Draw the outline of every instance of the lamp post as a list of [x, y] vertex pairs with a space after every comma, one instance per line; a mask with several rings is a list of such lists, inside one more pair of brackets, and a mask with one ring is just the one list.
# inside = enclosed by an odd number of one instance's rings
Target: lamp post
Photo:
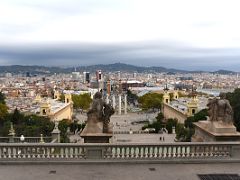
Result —
[[45, 143], [43, 138], [43, 134], [40, 134], [40, 143]]
[[22, 135], [20, 136], [20, 140], [23, 144], [25, 139], [24, 135]]
[[14, 143], [15, 131], [13, 127], [13, 123], [11, 123], [8, 136], [9, 136], [9, 141], [10, 143]]

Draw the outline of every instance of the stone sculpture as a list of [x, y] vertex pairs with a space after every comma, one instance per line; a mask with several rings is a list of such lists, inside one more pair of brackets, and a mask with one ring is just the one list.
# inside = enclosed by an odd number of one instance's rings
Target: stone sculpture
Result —
[[240, 134], [236, 129], [233, 122], [233, 111], [231, 106], [229, 102], [226, 98], [226, 94], [221, 93], [220, 95], [220, 99], [218, 98], [210, 99], [208, 104], [207, 105], [208, 107], [209, 121], [199, 121], [194, 123], [195, 129], [195, 134], [193, 135], [191, 140], [194, 142], [206, 141], [239, 141], [240, 139]]
[[211, 122], [218, 121], [227, 124], [233, 124], [233, 111], [231, 106], [229, 102], [226, 98], [226, 94], [225, 93], [221, 93], [220, 95], [220, 99], [215, 98], [210, 100], [209, 101], [207, 105], [209, 109], [208, 110], [209, 117]]
[[[99, 128], [101, 132], [102, 130], [102, 133], [108, 133], [109, 131], [109, 124], [111, 115], [115, 114], [114, 113], [114, 110], [112, 106], [111, 105], [104, 102], [102, 98], [102, 94], [99, 92], [97, 92], [94, 96], [92, 105], [90, 109], [87, 114], [88, 117], [87, 124], [90, 129], [89, 128], [89, 132], [93, 133], [95, 132], [99, 133]], [[99, 127], [99, 124], [102, 124], [102, 127]]]

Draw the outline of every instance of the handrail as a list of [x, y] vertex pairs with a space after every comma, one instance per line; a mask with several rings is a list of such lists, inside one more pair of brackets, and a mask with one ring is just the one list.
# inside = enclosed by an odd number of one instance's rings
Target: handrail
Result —
[[9, 161], [22, 160], [39, 160], [46, 161], [57, 160], [64, 161], [66, 160], [83, 161], [87, 159], [110, 160], [118, 160], [122, 161], [137, 160], [167, 160], [172, 161], [179, 159], [187, 161], [196, 159], [215, 160], [226, 159], [230, 160], [237, 159], [240, 161], [240, 157], [239, 153], [240, 147], [240, 142], [205, 142], [201, 143], [193, 142], [194, 143], [186, 142], [181, 142], [179, 143], [162, 143], [156, 144], [150, 143], [146, 144], [142, 143], [136, 144], [126, 143], [122, 144], [118, 143], [114, 143], [110, 144], [106, 143], [88, 143], [84, 144], [74, 143], [0, 143], [0, 163], [5, 160]]

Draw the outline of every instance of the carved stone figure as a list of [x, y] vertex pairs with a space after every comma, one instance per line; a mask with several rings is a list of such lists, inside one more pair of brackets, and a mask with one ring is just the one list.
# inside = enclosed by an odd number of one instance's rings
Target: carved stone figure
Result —
[[103, 120], [104, 118], [103, 123], [103, 133], [107, 133], [109, 131], [109, 127], [108, 126], [110, 122], [110, 118], [114, 113], [115, 112], [113, 107], [109, 104], [105, 104], [104, 109], [104, 113], [103, 118], [104, 116]]
[[90, 110], [89, 110], [87, 114], [88, 118], [87, 122], [88, 126], [91, 129], [88, 131], [93, 132], [99, 132], [99, 126], [97, 126], [97, 124], [102, 123], [101, 131], [104, 133], [108, 133], [109, 131], [109, 127], [108, 127], [110, 120], [111, 115], [115, 114], [114, 113], [114, 110], [112, 106], [110, 104], [106, 104], [103, 100], [102, 98], [102, 94], [99, 92], [97, 92], [94, 96], [92, 105]]
[[211, 100], [209, 100], [209, 103], [207, 105], [209, 109], [208, 108], [208, 112], [210, 119], [210, 121], [219, 121], [228, 124], [233, 124], [233, 111], [231, 106], [229, 102], [226, 98], [226, 94], [222, 93], [220, 95], [220, 99], [215, 98]]
[[102, 99], [102, 94], [99, 92], [98, 92], [94, 95], [92, 105], [90, 110], [88, 111], [87, 116], [88, 114], [88, 119], [91, 118], [92, 115], [96, 117], [96, 118], [100, 123], [103, 119], [103, 108], [105, 104], [105, 103]]

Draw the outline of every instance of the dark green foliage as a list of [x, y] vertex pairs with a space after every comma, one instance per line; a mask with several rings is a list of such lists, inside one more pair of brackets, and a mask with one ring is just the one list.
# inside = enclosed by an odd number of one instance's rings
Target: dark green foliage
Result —
[[8, 106], [7, 108], [6, 104], [4, 104], [0, 103], [0, 123], [1, 121], [0, 125], [7, 116], [8, 114]]
[[23, 121], [24, 117], [24, 115], [20, 113], [20, 111], [16, 108], [13, 113], [14, 114], [9, 115], [11, 116], [11, 122], [12, 120], [13, 124], [17, 124], [17, 125], [21, 123]]
[[156, 130], [153, 132], [157, 133], [160, 131], [158, 130], [162, 130], [160, 129], [164, 127], [163, 126], [160, 122], [156, 121], [152, 122], [154, 123], [144, 125], [142, 128], [142, 130], [144, 130], [148, 128], [153, 128]]
[[54, 127], [54, 123], [49, 120], [51, 119], [48, 118], [35, 115], [30, 115], [26, 116], [18, 111], [16, 108], [15, 111], [13, 113], [7, 114], [6, 118], [4, 119], [3, 123], [0, 124], [1, 128], [0, 129], [0, 135], [3, 136], [7, 136], [9, 132], [11, 122], [12, 122], [15, 130], [16, 136], [24, 135], [25, 136], [32, 137], [36, 136], [35, 137], [41, 136], [39, 135], [42, 134], [45, 136], [51, 136], [51, 133]]
[[166, 128], [169, 134], [171, 134], [173, 130], [173, 125], [175, 128], [177, 124], [177, 120], [175, 119], [169, 118], [171, 119], [168, 119], [166, 124]]
[[86, 110], [89, 109], [90, 105], [92, 101], [92, 100], [89, 94], [85, 93], [85, 94], [76, 95], [72, 95], [73, 105], [73, 107], [76, 109], [80, 109], [78, 108]]
[[2, 125], [1, 126], [0, 130], [0, 134], [3, 138], [4, 137], [8, 136], [10, 127], [11, 126], [11, 122], [9, 121], [4, 121]]
[[60, 121], [58, 125], [58, 127], [60, 131], [61, 143], [66, 143], [70, 142], [70, 141], [67, 135], [67, 131], [69, 126], [70, 125], [69, 120], [63, 119], [65, 120]]
[[8, 113], [8, 106], [7, 108], [5, 100], [5, 96], [1, 91], [0, 93], [0, 126], [2, 126], [4, 122], [3, 122], [6, 117]]
[[176, 139], [178, 139], [178, 141], [185, 142], [191, 142], [191, 138], [194, 133], [194, 129], [189, 128], [185, 128], [183, 124], [177, 124], [176, 129]]
[[162, 122], [164, 118], [164, 116], [162, 112], [158, 113], [158, 115], [156, 117], [157, 121]]
[[193, 128], [193, 123], [196, 122], [193, 116], [189, 117], [184, 121], [184, 126], [187, 128]]
[[6, 104], [5, 100], [5, 96], [1, 91], [0, 94], [0, 103], [2, 104]]
[[162, 118], [164, 118], [162, 113], [161, 112], [159, 113], [158, 114], [156, 118], [156, 119], [157, 120], [152, 123], [151, 124], [149, 123], [142, 127], [142, 131], [143, 130], [147, 128], [154, 128], [155, 129], [155, 133], [158, 133], [160, 129], [164, 127], [162, 120], [164, 119]]
[[154, 93], [148, 93], [138, 98], [139, 102], [140, 103], [143, 110], [153, 109], [157, 109], [160, 110], [161, 108], [162, 103], [162, 99], [163, 95], [162, 94]]
[[24, 116], [23, 120], [18, 121], [18, 124], [13, 124], [15, 125], [14, 127], [16, 131], [16, 135], [19, 136], [22, 134], [25, 136], [40, 136], [40, 134], [43, 134], [45, 136], [51, 136], [51, 133], [54, 127], [54, 123], [49, 120], [51, 119], [48, 118], [35, 115], [30, 115], [28, 116]]
[[203, 109], [194, 115], [194, 119], [197, 121], [202, 120], [207, 120], [207, 118], [208, 114], [207, 109]]
[[189, 117], [185, 120], [184, 124], [186, 128], [194, 128], [193, 125], [194, 122], [198, 122], [200, 120], [206, 120], [208, 115], [207, 110], [208, 109], [204, 109], [200, 111], [193, 116]]
[[69, 125], [70, 129], [71, 132], [75, 132], [76, 130], [79, 131], [85, 127], [85, 124], [78, 124], [76, 121], [74, 122]]
[[234, 113], [234, 124], [239, 132], [240, 130], [240, 89], [238, 88], [232, 93], [227, 93], [226, 96], [230, 103], [233, 109]]
[[185, 135], [186, 133], [185, 140], [187, 142], [191, 142], [191, 139], [195, 132], [195, 130], [190, 128], [185, 128]]
[[176, 127], [176, 138], [181, 141], [183, 139], [185, 139], [185, 128], [183, 124], [178, 123]]
[[179, 141], [190, 142], [191, 140], [191, 138], [194, 133], [194, 128], [193, 124], [194, 122], [198, 122], [200, 120], [206, 120], [207, 118], [208, 112], [207, 114], [207, 109], [204, 109], [200, 111], [193, 116], [189, 117], [185, 120], [184, 125], [182, 124], [177, 124], [176, 129], [176, 137]]
[[127, 99], [129, 103], [133, 103], [134, 105], [135, 101], [139, 100], [138, 99], [138, 97], [135, 93], [134, 95], [130, 90], [127, 90]]

